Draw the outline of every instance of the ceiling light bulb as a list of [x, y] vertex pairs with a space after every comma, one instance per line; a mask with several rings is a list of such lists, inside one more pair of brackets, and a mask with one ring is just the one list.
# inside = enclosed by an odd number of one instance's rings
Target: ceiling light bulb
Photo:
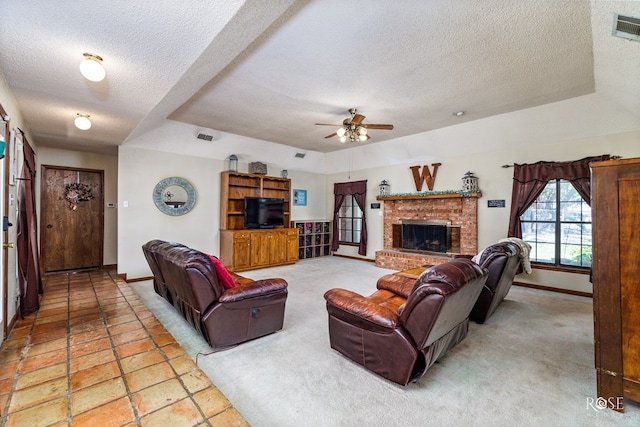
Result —
[[339, 128], [336, 132], [336, 133], [339, 137], [343, 137], [344, 136], [346, 132], [345, 128]]
[[84, 53], [84, 60], [80, 64], [80, 70], [82, 75], [87, 79], [91, 81], [96, 82], [102, 81], [105, 77], [106, 73], [104, 68], [102, 64], [102, 57], [88, 53]]
[[339, 139], [341, 143], [345, 143], [347, 138], [346, 137], [345, 135], [342, 135]]
[[366, 128], [362, 127], [360, 127], [358, 131], [359, 135], [362, 136], [366, 136], [367, 132]]
[[83, 114], [77, 113], [77, 116], [74, 121], [75, 126], [79, 129], [83, 130], [87, 130], [91, 128], [91, 122], [89, 119], [90, 116], [87, 114]]

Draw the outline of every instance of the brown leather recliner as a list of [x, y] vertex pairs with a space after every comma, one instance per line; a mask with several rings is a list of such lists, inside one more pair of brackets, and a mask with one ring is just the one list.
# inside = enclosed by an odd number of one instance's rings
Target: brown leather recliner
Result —
[[470, 314], [470, 319], [481, 324], [485, 322], [494, 312], [504, 299], [508, 293], [520, 266], [521, 262], [521, 252], [519, 246], [511, 242], [498, 242], [484, 249], [477, 257], [476, 262], [482, 267], [488, 270], [489, 275], [480, 295]]
[[331, 289], [324, 294], [329, 318], [329, 331], [331, 347], [362, 366], [389, 380], [402, 385], [417, 381], [433, 363], [466, 337], [468, 329], [469, 314], [487, 278], [487, 272], [469, 259], [455, 259], [445, 263], [429, 268], [418, 278], [410, 290], [405, 286], [398, 286], [398, 282], [382, 281], [378, 283], [379, 289], [368, 298], [344, 289]]
[[156, 260], [155, 252], [157, 251], [159, 246], [168, 242], [156, 239], [148, 242], [143, 247], [143, 253], [152, 272], [153, 276], [153, 283], [155, 292], [165, 298], [169, 303], [173, 304], [174, 296], [170, 294], [161, 271]]
[[282, 329], [287, 295], [287, 283], [284, 279], [276, 278], [255, 281], [230, 272], [236, 286], [226, 290], [219, 281], [214, 265], [208, 255], [178, 243], [153, 240], [143, 245], [142, 249], [154, 276], [154, 290], [172, 304], [193, 327], [206, 339], [210, 346], [217, 348], [229, 346], [263, 336]]

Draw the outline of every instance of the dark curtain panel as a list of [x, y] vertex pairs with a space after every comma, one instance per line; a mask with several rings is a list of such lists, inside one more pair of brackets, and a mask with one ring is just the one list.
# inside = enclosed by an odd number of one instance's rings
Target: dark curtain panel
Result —
[[43, 292], [39, 269], [39, 258], [37, 240], [37, 221], [34, 188], [36, 169], [35, 154], [23, 134], [23, 142], [24, 162], [18, 188], [17, 252], [18, 258], [18, 285], [20, 293], [20, 305], [21, 315], [25, 316], [37, 311], [39, 307], [39, 295]]
[[557, 179], [564, 179], [570, 182], [586, 203], [591, 204], [590, 193], [590, 172], [589, 163], [595, 161], [608, 160], [611, 155], [603, 155], [599, 156], [587, 157], [577, 161], [561, 162], [554, 162], [542, 161], [532, 164], [514, 164], [514, 172], [512, 192], [512, 198], [508, 236], [522, 238], [520, 217], [531, 205], [535, 201], [549, 181]]
[[367, 180], [345, 183], [334, 183], [334, 194], [335, 198], [333, 228], [332, 251], [336, 251], [339, 247], [338, 222], [338, 213], [346, 195], [353, 195], [355, 200], [362, 212], [362, 220], [361, 233], [358, 254], [366, 256], [367, 240], [366, 215], [365, 203], [366, 205], [366, 198]]
[[338, 250], [339, 246], [338, 223], [338, 213], [341, 206], [345, 198], [345, 194], [335, 194], [335, 185], [339, 185], [334, 183], [334, 211], [333, 222], [332, 229], [333, 227], [332, 236], [331, 250], [334, 251]]

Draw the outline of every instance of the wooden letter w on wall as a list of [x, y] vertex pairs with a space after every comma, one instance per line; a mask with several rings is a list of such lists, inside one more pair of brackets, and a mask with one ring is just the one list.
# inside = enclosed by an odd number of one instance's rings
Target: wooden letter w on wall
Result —
[[433, 190], [433, 188], [438, 168], [442, 163], [436, 163], [431, 165], [434, 167], [432, 176], [427, 165], [423, 165], [422, 174], [419, 173], [420, 166], [414, 166], [410, 167], [411, 171], [412, 171], [416, 187], [416, 191], [421, 191], [423, 182], [426, 181], [427, 185], [429, 191]]

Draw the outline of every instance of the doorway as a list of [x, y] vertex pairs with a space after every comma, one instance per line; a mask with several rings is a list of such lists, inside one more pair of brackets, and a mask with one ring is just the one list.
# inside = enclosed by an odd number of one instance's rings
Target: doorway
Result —
[[41, 196], [41, 272], [46, 273], [62, 271], [101, 268], [103, 264], [104, 222], [104, 198], [103, 193], [104, 171], [100, 170], [72, 168], [48, 165], [42, 165]]

